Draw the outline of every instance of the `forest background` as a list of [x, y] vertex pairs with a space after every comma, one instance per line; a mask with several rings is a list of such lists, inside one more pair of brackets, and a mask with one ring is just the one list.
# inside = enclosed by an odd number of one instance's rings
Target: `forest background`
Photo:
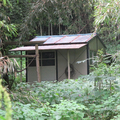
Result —
[[[1, 39], [3, 43], [7, 41], [18, 41], [18, 45], [19, 47], [20, 41], [28, 41], [38, 35], [46, 35], [73, 34], [88, 33], [97, 32], [102, 40], [105, 42], [109, 42], [109, 43], [113, 42], [115, 44], [119, 43], [120, 35], [120, 8], [120, 1], [118, 0], [112, 0], [114, 1], [108, 0], [70, 0], [72, 1], [66, 0], [8, 0], [1, 0], [0, 5], [0, 39]], [[4, 55], [8, 54], [8, 49], [12, 48], [17, 46], [7, 46], [3, 45], [2, 50], [1, 50]]]
[[[61, 82], [54, 83], [48, 82], [35, 83], [31, 85], [24, 82], [17, 82], [12, 90], [6, 89], [1, 86], [1, 79], [0, 82], [0, 119], [3, 120], [44, 120], [82, 120], [119, 120], [120, 118], [120, 65], [120, 57], [118, 49], [120, 50], [119, 46], [120, 34], [120, 0], [0, 0], [0, 39], [1, 51], [4, 56], [9, 54], [9, 49], [20, 46], [22, 41], [28, 41], [33, 38], [37, 35], [44, 35], [75, 34], [97, 32], [102, 40], [106, 45], [110, 49], [106, 49], [111, 53], [115, 53], [112, 55], [117, 55], [116, 62], [108, 66], [103, 63], [99, 63], [94, 67], [94, 71], [89, 75], [85, 76], [82, 76], [75, 80], [65, 80]], [[14, 42], [18, 42], [18, 44], [13, 46], [11, 45], [6, 46], [4, 43], [7, 41]], [[102, 56], [101, 51], [99, 51], [99, 56]]]

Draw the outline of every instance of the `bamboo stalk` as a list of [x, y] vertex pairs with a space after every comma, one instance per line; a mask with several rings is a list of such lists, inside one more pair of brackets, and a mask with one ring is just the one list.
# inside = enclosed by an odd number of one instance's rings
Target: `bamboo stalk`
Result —
[[48, 24], [48, 35], [50, 35], [50, 24]]
[[61, 32], [60, 29], [60, 23], [59, 25], [59, 36]]
[[42, 27], [40, 23], [40, 33], [42, 37]]
[[51, 35], [53, 35], [52, 23], [51, 24]]

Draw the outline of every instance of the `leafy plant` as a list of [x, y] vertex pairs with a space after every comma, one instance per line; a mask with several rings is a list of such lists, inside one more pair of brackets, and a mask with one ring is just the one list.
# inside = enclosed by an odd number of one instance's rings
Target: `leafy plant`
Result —
[[[6, 91], [5, 88], [2, 87], [1, 82], [2, 81], [0, 78], [0, 112], [1, 110], [0, 114], [0, 118], [3, 120], [12, 120], [12, 116], [11, 118], [12, 112], [11, 107], [11, 103], [9, 95]], [[3, 100], [4, 100], [4, 101], [3, 102]], [[5, 112], [4, 113], [4, 111], [5, 111]]]
[[11, 89], [13, 84], [15, 84], [15, 80], [16, 70], [15, 72], [16, 66], [20, 67], [19, 66], [16, 60], [14, 59], [9, 59], [6, 55], [5, 57], [1, 57], [0, 60], [0, 71], [2, 76], [1, 76], [4, 80], [3, 79], [2, 83], [4, 86], [8, 86], [9, 89]]
[[48, 101], [46, 104], [41, 103], [41, 108], [39, 105], [39, 109], [35, 104], [24, 104], [16, 102], [13, 106], [13, 110], [14, 112], [13, 116], [13, 120], [16, 119], [20, 119], [24, 120], [28, 119], [33, 120], [35, 119], [36, 120], [38, 119], [43, 120], [47, 119], [52, 120], [71, 120], [75, 119], [76, 120], [80, 119], [82, 120], [84, 117], [85, 112], [83, 111], [88, 109], [83, 105], [77, 104], [76, 102], [72, 101], [62, 100], [60, 104], [49, 105]]
[[[14, 24], [9, 23], [10, 19], [9, 17], [4, 14], [5, 13], [0, 12], [1, 17], [0, 22], [0, 39], [4, 39], [2, 40], [7, 39], [8, 41], [8, 37], [11, 37], [9, 36], [14, 35], [14, 37], [17, 33], [17, 32], [16, 28]], [[1, 0], [0, 7], [1, 9], [1, 7], [5, 8], [6, 6], [7, 5], [8, 5], [12, 6], [9, 0]]]
[[102, 38], [108, 42], [108, 41], [111, 42], [109, 41], [114, 41], [115, 45], [117, 45], [117, 43], [118, 43], [120, 39], [119, 37], [120, 27], [119, 28], [120, 20], [120, 14], [119, 16], [120, 8], [120, 1], [118, 0], [97, 0], [95, 5], [95, 9], [94, 13], [95, 19], [94, 23], [96, 27], [101, 35]]

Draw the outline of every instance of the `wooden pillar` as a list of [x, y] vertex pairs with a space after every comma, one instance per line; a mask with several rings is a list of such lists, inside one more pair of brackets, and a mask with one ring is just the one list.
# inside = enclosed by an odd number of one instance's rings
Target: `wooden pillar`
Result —
[[67, 52], [68, 66], [68, 79], [70, 79], [70, 61], [69, 50]]
[[89, 44], [87, 44], [86, 48], [87, 46], [87, 74], [89, 74], [89, 68], [90, 70], [89, 65]]
[[40, 75], [40, 70], [39, 59], [39, 55], [38, 44], [35, 45], [36, 57], [36, 64], [37, 76], [38, 82], [41, 82]]
[[[20, 75], [20, 82], [22, 82], [22, 57], [20, 59], [20, 66], [21, 70]], [[21, 54], [22, 56], [22, 51], [21, 50]]]

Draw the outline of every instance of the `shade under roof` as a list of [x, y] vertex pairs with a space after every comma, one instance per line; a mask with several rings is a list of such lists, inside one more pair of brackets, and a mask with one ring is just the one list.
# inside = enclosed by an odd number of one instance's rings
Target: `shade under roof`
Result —
[[[78, 49], [86, 45], [87, 44], [66, 44], [68, 45], [64, 44], [66, 45], [52, 45], [38, 46], [39, 51], [40, 50], [52, 50], [65, 49]], [[14, 49], [9, 50], [11, 51], [30, 51], [35, 50], [35, 46], [27, 46], [23, 47], [18, 47]]]

